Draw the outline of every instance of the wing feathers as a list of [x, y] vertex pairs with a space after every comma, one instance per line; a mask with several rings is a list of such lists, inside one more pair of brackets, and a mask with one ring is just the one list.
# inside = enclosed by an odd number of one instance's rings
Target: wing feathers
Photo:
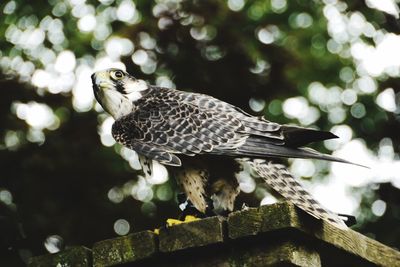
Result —
[[310, 149], [297, 147], [316, 141], [337, 138], [332, 133], [286, 125], [282, 126], [264, 119], [251, 116], [238, 108], [209, 96], [161, 88], [152, 87], [149, 93], [135, 102], [136, 108], [133, 112], [115, 122], [113, 126], [113, 135], [117, 141], [135, 149], [139, 153], [145, 154], [154, 159], [158, 159], [168, 165], [180, 165], [180, 160], [173, 154], [184, 154], [190, 156], [207, 153], [236, 156], [264, 157], [281, 157], [310, 158], [349, 163], [349, 162], [332, 156], [326, 155]]
[[347, 161], [343, 159], [321, 153], [312, 149], [308, 148], [296, 148], [273, 144], [266, 140], [259, 138], [255, 138], [250, 137], [246, 141], [242, 146], [238, 148], [235, 152], [238, 155], [244, 155], [254, 157], [259, 157], [263, 158], [268, 157], [299, 158], [307, 158], [346, 163], [360, 166], [364, 167], [364, 166]]

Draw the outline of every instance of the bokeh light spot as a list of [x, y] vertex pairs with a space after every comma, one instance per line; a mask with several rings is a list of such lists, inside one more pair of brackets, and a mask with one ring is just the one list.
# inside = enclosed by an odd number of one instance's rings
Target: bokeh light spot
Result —
[[46, 249], [49, 253], [56, 253], [63, 249], [64, 245], [64, 241], [62, 237], [58, 235], [50, 235], [52, 236], [48, 236], [44, 242], [44, 245]]
[[378, 199], [372, 203], [371, 210], [374, 215], [379, 217], [384, 215], [384, 214], [386, 210], [387, 204], [382, 200]]
[[115, 233], [116, 233], [121, 236], [128, 234], [130, 230], [130, 225], [128, 221], [124, 219], [118, 219], [114, 224], [114, 229]]

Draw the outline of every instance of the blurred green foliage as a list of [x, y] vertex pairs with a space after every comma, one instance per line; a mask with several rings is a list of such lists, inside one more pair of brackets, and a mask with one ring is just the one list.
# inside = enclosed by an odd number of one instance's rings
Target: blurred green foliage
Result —
[[[376, 46], [381, 38], [400, 31], [399, 23], [392, 16], [368, 7], [363, 1], [317, 1], [255, 0], [203, 1], [93, 0], [35, 1], [15, 0], [1, 2], [0, 7], [0, 159], [2, 173], [0, 179], [0, 249], [5, 266], [19, 266], [30, 256], [45, 253], [44, 241], [51, 235], [59, 235], [67, 245], [90, 245], [96, 241], [115, 236], [114, 223], [121, 217], [129, 222], [131, 231], [150, 229], [179, 214], [175, 199], [175, 186], [173, 181], [151, 187], [153, 194], [143, 202], [128, 197], [140, 174], [121, 155], [121, 147], [108, 145], [99, 137], [106, 117], [95, 104], [93, 97], [79, 94], [86, 88], [90, 90], [89, 75], [80, 75], [104, 65], [123, 64], [130, 73], [149, 82], [209, 94], [241, 107], [247, 111], [281, 123], [291, 123], [328, 130], [339, 124], [351, 127], [349, 140], [359, 138], [372, 154], [376, 155], [388, 148], [392, 165], [398, 158], [400, 139], [399, 108], [376, 104], [382, 92], [393, 92], [398, 100], [400, 86], [398, 66], [377, 72], [369, 69], [356, 56], [355, 44]], [[357, 210], [359, 219], [358, 230], [390, 245], [399, 247], [400, 200], [398, 187], [393, 186], [396, 173], [392, 179], [371, 179], [367, 186], [348, 189], [350, 193], [359, 196]], [[52, 118], [46, 127], [38, 125], [23, 114], [30, 103], [41, 103], [50, 108]], [[328, 178], [329, 170], [326, 163], [316, 163], [315, 178]], [[382, 217], [371, 211], [371, 207], [379, 199], [387, 206]], [[341, 145], [320, 144], [317, 148], [326, 152]], [[70, 50], [69, 60], [61, 61], [60, 54]], [[246, 195], [248, 202], [258, 204], [259, 200]]]

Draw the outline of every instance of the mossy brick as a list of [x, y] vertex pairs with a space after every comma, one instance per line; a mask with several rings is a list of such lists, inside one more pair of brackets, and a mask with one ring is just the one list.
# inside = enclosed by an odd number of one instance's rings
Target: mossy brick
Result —
[[234, 212], [229, 215], [227, 221], [229, 238], [236, 239], [241, 237], [257, 235], [263, 232], [267, 232], [272, 230], [290, 227], [297, 224], [298, 220], [294, 214], [295, 210], [294, 206], [284, 202], [257, 208], [249, 208], [245, 210]]
[[159, 236], [159, 248], [161, 252], [170, 252], [190, 248], [206, 246], [212, 244], [220, 243], [224, 241], [224, 219], [216, 216], [187, 223], [184, 223], [168, 227], [161, 228]]
[[249, 266], [256, 267], [273, 266], [278, 267], [282, 266], [289, 267], [321, 267], [321, 260], [317, 251], [313, 249], [309, 249], [303, 246], [290, 241], [280, 242], [276, 240], [273, 242], [269, 242], [269, 244], [258, 241], [258, 244], [253, 245], [241, 246], [234, 248], [233, 249], [231, 257], [232, 263], [230, 266]]
[[30, 267], [87, 267], [92, 266], [91, 254], [91, 250], [82, 246], [77, 247], [72, 247], [57, 253], [53, 254], [44, 255], [31, 258], [28, 265]]
[[113, 239], [104, 240], [99, 242], [95, 243], [93, 247], [93, 266], [112, 266], [124, 263], [133, 262], [150, 257], [157, 252], [157, 248], [156, 237], [154, 233], [149, 231], [144, 231], [131, 234], [126, 236]]
[[[316, 219], [289, 203], [279, 203], [271, 205], [235, 212], [229, 215], [227, 221], [219, 217], [213, 217], [161, 229], [158, 237], [152, 232], [146, 231], [96, 243], [93, 248], [93, 266], [112, 266], [128, 264], [134, 266], [194, 266], [225, 266], [229, 267], [248, 266], [298, 266], [326, 267], [343, 266], [377, 266], [400, 267], [400, 252], [395, 250], [350, 229], [340, 229], [328, 223]], [[92, 266], [91, 250], [83, 247], [73, 247], [59, 253], [36, 257], [31, 259], [29, 266], [33, 267], [46, 266]]]
[[[326, 243], [361, 259], [361, 258], [375, 266], [396, 267], [400, 267], [400, 252], [372, 239], [350, 229], [346, 230], [337, 228], [325, 222], [322, 227], [317, 230], [312, 231], [308, 231], [309, 234]], [[334, 266], [333, 264], [328, 266]]]
[[285, 202], [237, 212], [230, 214], [227, 221], [229, 238], [236, 239], [284, 229], [294, 229], [302, 235], [302, 236], [321, 241], [318, 243], [314, 241], [311, 245], [318, 247], [321, 243], [333, 247], [342, 251], [341, 254], [352, 254], [354, 259], [364, 260], [375, 266], [400, 266], [400, 252], [397, 251], [350, 229], [344, 230], [336, 227], [330, 224], [314, 218], [297, 208], [292, 204]]

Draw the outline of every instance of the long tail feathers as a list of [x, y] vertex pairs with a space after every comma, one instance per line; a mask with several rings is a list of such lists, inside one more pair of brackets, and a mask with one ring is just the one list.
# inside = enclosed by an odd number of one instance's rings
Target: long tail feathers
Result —
[[266, 183], [269, 186], [276, 191], [286, 199], [298, 207], [314, 217], [328, 222], [342, 229], [348, 229], [348, 228], [342, 219], [338, 215], [326, 210], [306, 191], [304, 189], [288, 171], [285, 166], [269, 162], [259, 159], [249, 160], [244, 159]]
[[285, 145], [292, 147], [299, 147], [307, 145], [307, 144], [326, 140], [331, 139], [337, 138], [339, 137], [330, 132], [326, 131], [322, 131], [314, 129], [294, 126], [288, 125], [282, 125], [281, 130], [285, 138]]
[[264, 158], [269, 157], [292, 158], [304, 158], [317, 159], [344, 163], [351, 164], [363, 167], [366, 167], [359, 164], [353, 163], [343, 159], [321, 153], [310, 148], [303, 148], [289, 147], [268, 142], [268, 140], [264, 138], [256, 138], [252, 137], [252, 138], [247, 139], [245, 143], [237, 149], [237, 154], [241, 155], [245, 155], [249, 157], [255, 157]]

